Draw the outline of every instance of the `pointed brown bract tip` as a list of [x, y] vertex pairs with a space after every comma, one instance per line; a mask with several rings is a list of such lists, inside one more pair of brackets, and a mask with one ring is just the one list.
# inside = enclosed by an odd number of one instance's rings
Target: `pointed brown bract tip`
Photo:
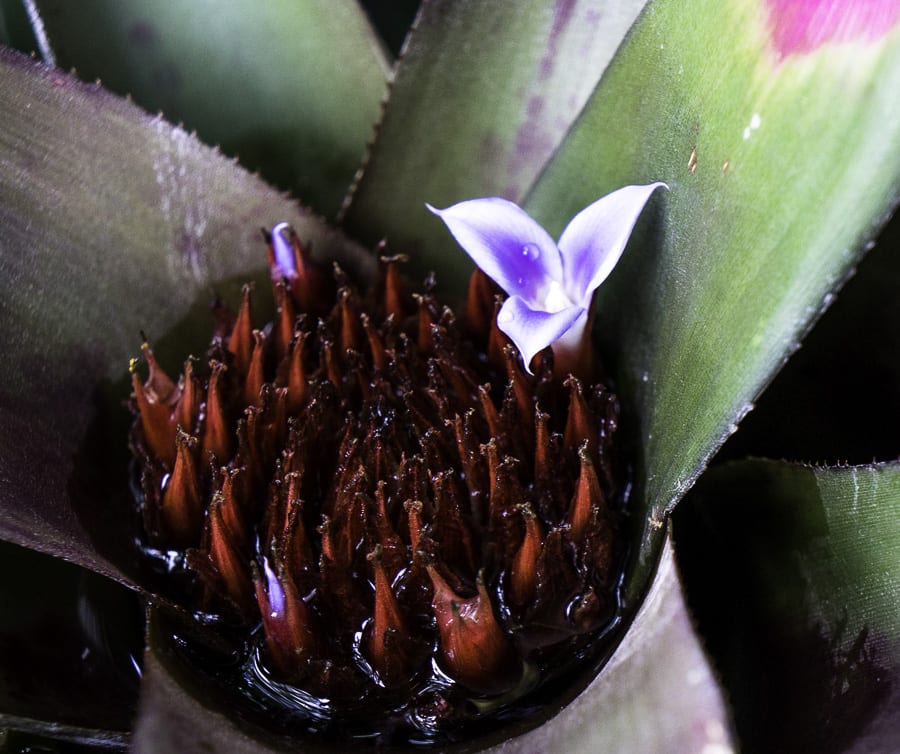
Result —
[[449, 675], [475, 693], [493, 695], [504, 693], [514, 687], [521, 674], [521, 667], [508, 638], [498, 622], [489, 595], [480, 577], [475, 595], [464, 599], [451, 588], [433, 565], [426, 568], [434, 589], [432, 604], [439, 631], [442, 664]]
[[493, 439], [502, 433], [499, 414], [490, 394], [491, 388], [491, 384], [486, 384], [478, 387], [478, 392], [479, 400], [483, 415], [488, 427], [489, 434]]
[[135, 368], [134, 361], [132, 361], [132, 385], [133, 397], [139, 412], [143, 444], [151, 456], [167, 468], [171, 469], [175, 459], [175, 426], [170, 420], [171, 416], [169, 406], [157, 400], [156, 394], [146, 390]]
[[201, 398], [199, 384], [193, 373], [193, 359], [188, 359], [184, 366], [184, 371], [179, 384], [180, 396], [174, 410], [173, 419], [174, 425], [190, 435], [196, 430], [196, 426], [199, 416]]
[[410, 639], [405, 619], [392, 589], [390, 580], [382, 561], [382, 548], [378, 545], [368, 557], [374, 573], [375, 592], [374, 597], [374, 611], [368, 638], [368, 659], [386, 685], [393, 685], [408, 679], [411, 661], [410, 648]]
[[333, 340], [327, 335], [320, 336], [324, 365], [324, 372], [326, 377], [334, 387], [340, 389], [343, 385], [343, 381], [344, 370], [339, 359], [339, 350]]
[[588, 448], [592, 453], [597, 444], [597, 432], [596, 419], [586, 403], [581, 380], [569, 375], [564, 384], [570, 390], [570, 400], [564, 438], [565, 445], [571, 448], [580, 448], [584, 442], [588, 444]]
[[380, 262], [382, 266], [384, 282], [384, 297], [383, 304], [386, 317], [392, 317], [398, 322], [402, 321], [407, 315], [409, 311], [409, 304], [406, 297], [405, 288], [399, 269], [399, 265], [406, 262], [409, 258], [404, 255], [396, 255], [392, 256], [380, 256]]
[[342, 352], [350, 350], [360, 351], [363, 346], [363, 335], [358, 306], [351, 291], [348, 287], [343, 287], [338, 291], [339, 305], [340, 329], [339, 345]]
[[280, 363], [288, 353], [294, 332], [295, 314], [294, 304], [283, 281], [278, 281], [275, 285], [276, 317], [272, 334], [276, 363]]
[[493, 313], [491, 319], [491, 324], [488, 339], [487, 354], [489, 363], [497, 370], [501, 371], [504, 369], [506, 361], [504, 354], [504, 350], [506, 346], [511, 344], [508, 338], [499, 328], [497, 320], [497, 316], [503, 303], [503, 298], [500, 296], [495, 296]]
[[238, 541], [249, 541], [249, 536], [246, 521], [248, 514], [246, 501], [249, 496], [246, 470], [242, 468], [231, 469], [224, 467], [220, 470], [221, 482], [220, 488], [221, 496], [221, 513], [224, 524]]
[[571, 528], [572, 538], [576, 543], [582, 542], [588, 526], [594, 513], [603, 502], [603, 493], [585, 441], [579, 449], [579, 457], [581, 465], [581, 469], [575, 492], [571, 502], [567, 519]]
[[538, 519], [531, 507], [526, 504], [519, 507], [525, 526], [525, 534], [521, 544], [515, 555], [510, 572], [510, 582], [512, 601], [517, 607], [522, 608], [533, 598], [535, 588], [537, 564], [543, 543], [543, 535]]
[[535, 413], [535, 443], [534, 470], [535, 480], [546, 485], [553, 474], [552, 459], [551, 435], [549, 425], [550, 415], [538, 409]]
[[328, 311], [330, 298], [333, 293], [333, 284], [322, 272], [319, 266], [312, 262], [311, 249], [308, 244], [303, 244], [295, 231], [291, 227], [290, 232], [290, 240], [294, 255], [296, 274], [291, 281], [291, 292], [300, 310], [318, 315]]
[[498, 291], [488, 277], [477, 266], [470, 277], [462, 323], [471, 337], [483, 347], [494, 323], [496, 311], [494, 301]]
[[249, 363], [244, 373], [246, 375], [244, 389], [244, 403], [249, 406], [261, 407], [262, 403], [262, 388], [265, 381], [264, 374], [265, 345], [266, 341], [264, 333], [258, 330], [252, 331], [253, 347]]
[[423, 505], [421, 501], [410, 501], [405, 504], [405, 509], [408, 516], [409, 535], [410, 539], [412, 552], [415, 553], [419, 550], [419, 545], [423, 527]]
[[226, 365], [220, 362], [212, 362], [211, 371], [205, 408], [205, 417], [201, 445], [204, 454], [212, 454], [220, 463], [229, 458], [231, 454], [232, 440], [229, 421], [226, 415], [223, 392], [223, 384]]
[[239, 533], [231, 530], [226, 522], [223, 510], [224, 498], [218, 492], [213, 498], [208, 510], [206, 536], [209, 560], [220, 582], [224, 595], [240, 615], [247, 616], [252, 614], [253, 590], [249, 574], [249, 562], [246, 557], [247, 544], [239, 539]]
[[251, 292], [252, 286], [248, 284], [243, 287], [242, 300], [238, 315], [231, 333], [228, 339], [227, 350], [234, 358], [234, 365], [242, 375], [246, 375], [250, 366], [251, 356], [254, 344], [253, 340], [251, 306]]
[[427, 297], [419, 294], [413, 294], [413, 298], [417, 304], [418, 310], [417, 341], [417, 345], [420, 351], [424, 355], [429, 355], [434, 351], [435, 343], [432, 328], [436, 326], [435, 317]]
[[144, 358], [149, 368], [148, 378], [144, 384], [144, 389], [149, 399], [155, 402], [171, 405], [177, 401], [178, 395], [175, 383], [171, 379], [159, 365], [148, 342], [145, 338], [141, 346]]
[[197, 439], [179, 431], [176, 437], [176, 456], [173, 470], [163, 491], [160, 509], [160, 517], [166, 541], [173, 547], [183, 548], [195, 546], [199, 543], [203, 520], [202, 484], [196, 463]]
[[362, 323], [368, 340], [369, 348], [372, 357], [373, 365], [376, 370], [383, 371], [387, 369], [388, 361], [384, 341], [372, 322], [371, 318], [364, 313], [361, 318]]
[[521, 367], [521, 360], [515, 347], [509, 344], [504, 350], [504, 359], [506, 363], [506, 373], [514, 394], [520, 420], [530, 426], [532, 417], [534, 413], [534, 403], [533, 392], [528, 380]]

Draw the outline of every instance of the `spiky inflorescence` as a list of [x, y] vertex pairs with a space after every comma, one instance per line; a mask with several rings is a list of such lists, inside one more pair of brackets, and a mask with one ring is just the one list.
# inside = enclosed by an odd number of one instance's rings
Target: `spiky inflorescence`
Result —
[[476, 270], [460, 317], [438, 304], [432, 293], [406, 294], [396, 258], [382, 258], [381, 280], [362, 298], [339, 270], [327, 277], [292, 234], [298, 274], [283, 280], [269, 244], [276, 303], [275, 321], [264, 330], [253, 330], [249, 286], [236, 317], [222, 317], [202, 369], [189, 359], [177, 384], [164, 374], [147, 343], [143, 347], [150, 374], [143, 383], [133, 369], [135, 421], [131, 444], [142, 466], [144, 538], [154, 548], [183, 551], [199, 586], [199, 607], [243, 621], [249, 630], [262, 623], [268, 663], [280, 678], [331, 701], [406, 697], [411, 710], [421, 703], [441, 719], [464, 714], [454, 699], [497, 697], [528, 690], [533, 669], [557, 663], [559, 652], [577, 651], [586, 636], [607, 624], [614, 611], [619, 559], [616, 538], [619, 491], [610, 458], [616, 421], [616, 399], [605, 387], [553, 376], [550, 349], [542, 354], [534, 378], [525, 374], [515, 351], [496, 327], [497, 299], [489, 281]]

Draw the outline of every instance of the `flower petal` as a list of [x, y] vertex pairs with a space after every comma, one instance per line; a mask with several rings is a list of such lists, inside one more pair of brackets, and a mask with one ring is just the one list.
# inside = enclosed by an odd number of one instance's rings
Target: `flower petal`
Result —
[[588, 309], [593, 293], [612, 271], [622, 254], [638, 217], [655, 189], [662, 186], [667, 188], [666, 184], [657, 182], [652, 184], [626, 186], [601, 198], [578, 213], [570, 222], [559, 239], [559, 247], [562, 257], [565, 287], [572, 300]]
[[562, 337], [585, 312], [581, 306], [571, 306], [556, 312], [537, 311], [533, 309], [519, 296], [513, 295], [506, 300], [498, 313], [497, 320], [499, 329], [511, 339], [522, 356], [526, 370], [531, 374], [530, 363], [534, 355]]
[[551, 280], [563, 281], [563, 268], [559, 251], [548, 233], [522, 209], [512, 202], [498, 197], [488, 197], [461, 202], [442, 210], [426, 205], [430, 211], [439, 216], [465, 251], [482, 270], [510, 295], [517, 295], [530, 302], [536, 303], [545, 285]]

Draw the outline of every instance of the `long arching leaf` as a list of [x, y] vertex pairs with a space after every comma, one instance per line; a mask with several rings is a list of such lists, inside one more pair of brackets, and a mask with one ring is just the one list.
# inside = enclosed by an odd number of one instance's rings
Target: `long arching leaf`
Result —
[[207, 0], [143, 0], [139, 3], [97, 0], [72, 3], [55, 0], [36, 0], [58, 64], [64, 68], [74, 67], [87, 80], [98, 78], [113, 92], [131, 95], [138, 104], [152, 112], [162, 111], [171, 122], [182, 122], [208, 144], [219, 144], [226, 154], [239, 156], [244, 166], [261, 171], [267, 180], [296, 194], [315, 210], [334, 215], [364, 152], [383, 100], [388, 69], [380, 44], [356, 0], [234, 0], [224, 3]]
[[[615, 365], [619, 392], [630, 415], [637, 456], [637, 496], [648, 508], [646, 542], [753, 402], [805, 333], [892, 206], [900, 178], [900, 13], [862, 14], [854, 1], [803, 4], [803, 13], [790, 14], [790, 3], [750, 0], [657, 0], [645, 10], [571, 133], [526, 204], [548, 229], [557, 231], [586, 204], [622, 184], [666, 180], [671, 190], [657, 199], [658, 221], [644, 217], [643, 232], [599, 295], [598, 334]], [[813, 13], [820, 4], [832, 12]]]
[[[203, 347], [204, 337], [191, 339], [188, 312], [193, 306], [199, 328], [208, 330], [208, 307], [213, 285], [264, 266], [264, 249], [257, 228], [287, 219], [323, 254], [342, 256], [350, 269], [370, 259], [319, 221], [183, 131], [99, 89], [19, 55], [5, 52], [0, 56], [0, 354], [0, 538], [58, 556], [121, 580], [123, 573], [96, 550], [72, 508], [102, 524], [117, 515], [107, 496], [111, 488], [127, 489], [126, 411], [128, 357], [139, 354], [141, 330], [158, 339], [180, 324], [180, 350]], [[116, 542], [94, 531], [99, 548], [106, 553]]]

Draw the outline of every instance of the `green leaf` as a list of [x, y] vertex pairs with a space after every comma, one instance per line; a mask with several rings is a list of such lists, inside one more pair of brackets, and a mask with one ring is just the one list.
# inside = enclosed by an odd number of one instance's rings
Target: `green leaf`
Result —
[[239, 156], [245, 167], [261, 171], [270, 182], [294, 192], [317, 211], [335, 214], [365, 150], [384, 95], [387, 70], [384, 54], [363, 12], [353, 0], [274, 0], [264, 3], [241, 0], [233, 2], [152, 0], [128, 4], [113, 0], [87, 0], [75, 4], [56, 0], [37, 0], [59, 66], [74, 67], [85, 80], [101, 79], [108, 89], [128, 95], [150, 112], [162, 111], [171, 122], [182, 122], [208, 144], [219, 144], [227, 154]]
[[[599, 293], [598, 334], [611, 361], [637, 451], [636, 496], [649, 510], [646, 545], [664, 516], [692, 484], [710, 456], [731, 432], [828, 301], [829, 292], [846, 276], [860, 248], [885, 218], [897, 192], [900, 162], [900, 31], [827, 44], [816, 51], [780, 56], [769, 36], [768, 5], [756, 0], [656, 0], [641, 16], [568, 138], [527, 201], [527, 208], [553, 233], [587, 203], [624, 184], [666, 180], [671, 191], [657, 194], [619, 268]], [[850, 2], [835, 6], [833, 14], [851, 16]]]
[[514, 200], [522, 197], [570, 127], [645, 0], [599, 4], [585, 0], [555, 3], [551, 9], [546, 2], [488, 3], [475, 0], [426, 0], [396, 71], [389, 100], [374, 148], [344, 217], [346, 227], [363, 241], [374, 243], [385, 237], [393, 251], [418, 254], [418, 270], [436, 268], [441, 287], [461, 289], [472, 267], [455, 245], [440, 222], [425, 210], [425, 201], [440, 207], [477, 196], [501, 195]]
[[897, 608], [900, 580], [900, 464], [820, 469], [769, 461], [750, 461], [711, 468], [675, 515], [678, 560], [684, 569], [689, 600], [734, 704], [738, 734], [746, 752], [781, 751], [896, 751], [900, 745], [900, 613]]
[[885, 421], [885, 417], [900, 417], [900, 299], [897, 295], [897, 282], [900, 278], [900, 213], [896, 213], [854, 275], [804, 341], [803, 346], [768, 387], [737, 433], [724, 445], [717, 458], [769, 457], [832, 464], [860, 464], [900, 457], [900, 441], [895, 420]]
[[[265, 251], [257, 228], [287, 219], [321, 256], [338, 256], [347, 269], [372, 269], [369, 255], [341, 238], [315, 218], [182, 131], [101, 90], [17, 54], [0, 52], [0, 320], [0, 519], [0, 538], [70, 560], [117, 579], [125, 579], [121, 566], [110, 563], [123, 539], [107, 533], [129, 509], [127, 502], [111, 499], [112, 490], [127, 491], [127, 374], [129, 357], [138, 354], [142, 328], [156, 341], [169, 332], [182, 359], [186, 348], [203, 349], [205, 339], [190, 328], [209, 331], [209, 302], [213, 283], [223, 294], [236, 289], [223, 282], [265, 267]], [[98, 523], [93, 545], [78, 517]], [[165, 364], [174, 371], [180, 361]]]
[[[510, 730], [501, 728], [486, 741], [469, 742], [446, 751], [478, 751], [487, 744], [505, 741], [489, 751], [595, 752], [608, 751], [630, 754], [660, 751], [675, 752], [730, 751], [730, 725], [720, 690], [697, 640], [685, 605], [670, 546], [665, 546], [656, 579], [631, 628], [599, 677], [593, 680], [593, 670], [574, 680], [568, 698], [556, 700], [559, 705], [569, 703], [552, 719], [522, 735], [509, 739]], [[133, 742], [136, 751], [168, 751], [176, 744], [179, 751], [202, 752], [223, 748], [248, 753], [291, 749], [301, 744], [303, 751], [327, 750], [308, 739], [269, 737], [247, 723], [237, 724], [240, 715], [228, 714], [221, 694], [194, 669], [188, 668], [175, 650], [172, 640], [173, 627], [156, 611], [151, 619], [142, 697]]]

